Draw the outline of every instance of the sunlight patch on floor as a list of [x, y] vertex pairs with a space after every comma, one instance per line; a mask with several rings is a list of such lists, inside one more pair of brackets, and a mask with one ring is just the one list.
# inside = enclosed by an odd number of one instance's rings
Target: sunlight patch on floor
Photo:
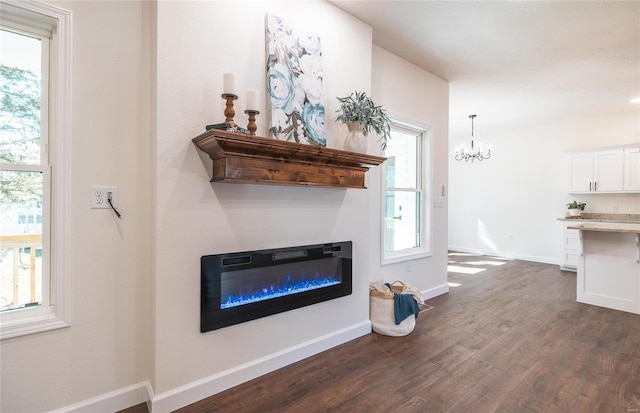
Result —
[[473, 265], [483, 265], [500, 266], [505, 264], [507, 262], [501, 261], [466, 261], [463, 263]]
[[460, 273], [467, 274], [476, 274], [480, 272], [482, 272], [486, 270], [485, 268], [473, 268], [457, 266], [452, 265], [448, 265], [447, 267], [447, 271], [450, 272]]
[[459, 283], [448, 282], [448, 286], [451, 287], [458, 287], [462, 285]]

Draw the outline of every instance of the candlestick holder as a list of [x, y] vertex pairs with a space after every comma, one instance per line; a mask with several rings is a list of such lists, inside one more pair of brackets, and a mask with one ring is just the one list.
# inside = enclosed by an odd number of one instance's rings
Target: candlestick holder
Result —
[[225, 119], [225, 123], [226, 123], [234, 127], [236, 126], [234, 119], [235, 114], [234, 105], [233, 101], [238, 99], [238, 96], [234, 94], [229, 94], [225, 93], [221, 95], [226, 101], [226, 106], [224, 111]]
[[250, 133], [250, 135], [256, 135], [257, 127], [257, 125], [255, 121], [256, 119], [256, 115], [260, 113], [259, 111], [255, 110], [245, 110], [245, 113], [248, 114], [249, 121], [247, 127]]

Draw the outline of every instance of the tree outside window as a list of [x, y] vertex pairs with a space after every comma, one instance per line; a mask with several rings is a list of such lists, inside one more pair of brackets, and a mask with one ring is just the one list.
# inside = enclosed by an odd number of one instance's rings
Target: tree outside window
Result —
[[37, 250], [42, 251], [43, 171], [46, 166], [46, 154], [43, 150], [41, 127], [41, 75], [26, 67], [19, 67], [25, 60], [36, 61], [39, 67], [41, 48], [39, 39], [6, 30], [0, 30], [0, 45], [4, 48], [0, 62], [0, 162], [2, 166], [0, 173], [0, 288], [0, 312], [40, 304], [43, 299], [42, 269], [43, 265], [41, 254], [36, 254]]

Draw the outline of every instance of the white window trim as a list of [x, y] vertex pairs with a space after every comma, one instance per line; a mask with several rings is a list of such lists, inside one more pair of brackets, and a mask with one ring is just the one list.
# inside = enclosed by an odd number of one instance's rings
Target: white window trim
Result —
[[382, 164], [381, 193], [381, 206], [380, 213], [381, 231], [380, 254], [382, 266], [426, 257], [433, 255], [432, 247], [433, 241], [433, 230], [432, 215], [430, 205], [431, 182], [433, 174], [432, 149], [432, 128], [419, 122], [402, 119], [399, 116], [391, 115], [391, 124], [401, 128], [405, 127], [422, 133], [421, 145], [422, 145], [418, 160], [419, 174], [422, 189], [420, 201], [421, 205], [421, 214], [420, 218], [421, 222], [420, 247], [390, 252], [385, 252], [385, 194], [386, 188], [385, 184], [386, 168], [386, 163]]
[[53, 91], [49, 96], [49, 109], [52, 114], [49, 118], [49, 141], [55, 142], [49, 153], [49, 168], [46, 172], [54, 189], [50, 198], [50, 224], [51, 232], [50, 259], [50, 301], [48, 305], [11, 311], [0, 314], [0, 339], [15, 337], [66, 327], [71, 324], [71, 229], [70, 206], [71, 162], [71, 133], [72, 127], [71, 108], [72, 16], [71, 12], [47, 4], [22, 0], [2, 0], [0, 11], [19, 18], [22, 10], [30, 14], [35, 13], [41, 15], [43, 22], [54, 20], [56, 28], [53, 34], [50, 50], [55, 58], [50, 60], [50, 71], [49, 84]]

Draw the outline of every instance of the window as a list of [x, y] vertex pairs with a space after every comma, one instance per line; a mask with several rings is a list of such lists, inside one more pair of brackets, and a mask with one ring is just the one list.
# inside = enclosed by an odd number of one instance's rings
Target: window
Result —
[[70, 105], [70, 13], [45, 4], [12, 0], [3, 0], [0, 4], [0, 128], [0, 239], [0, 339], [44, 331], [69, 325], [69, 242], [70, 236], [68, 210], [71, 114]]
[[394, 121], [391, 125], [391, 138], [388, 142], [385, 152], [387, 159], [383, 165], [382, 197], [383, 201], [382, 212], [382, 265], [430, 255], [429, 235], [427, 238], [428, 224], [428, 203], [426, 187], [429, 177], [427, 173], [428, 151], [429, 145], [427, 129]]

